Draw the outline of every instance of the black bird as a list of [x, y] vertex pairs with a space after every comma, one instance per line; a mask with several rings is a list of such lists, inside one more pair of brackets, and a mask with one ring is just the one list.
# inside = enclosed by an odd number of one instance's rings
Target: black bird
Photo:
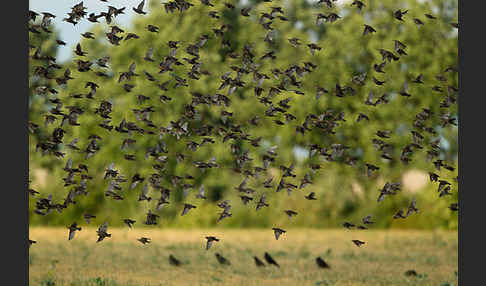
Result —
[[183, 216], [189, 212], [192, 208], [196, 208], [197, 207], [191, 204], [185, 203], [184, 206], [184, 208], [181, 214], [181, 216]]
[[215, 253], [216, 258], [220, 264], [225, 265], [231, 265], [230, 261], [218, 253]]
[[244, 205], [247, 205], [251, 200], [252, 202], [253, 198], [245, 195], [241, 195], [240, 197]]
[[31, 245], [36, 243], [38, 242], [30, 239], [28, 240], [29, 244], [29, 249]]
[[365, 24], [364, 23], [364, 27], [363, 36], [364, 36], [368, 34], [376, 33], [376, 31], [372, 26]]
[[142, 189], [141, 194], [139, 196], [138, 201], [142, 201], [145, 200], [149, 203], [152, 198], [147, 196], [149, 191], [148, 186], [149, 185], [145, 184]]
[[258, 202], [256, 208], [257, 211], [263, 207], [268, 207], [269, 205], [270, 204], [266, 203], [266, 198], [264, 194], [262, 194], [259, 201]]
[[433, 181], [437, 182], [439, 177], [439, 175], [435, 173], [431, 172], [429, 172], [429, 177], [431, 182], [435, 182]]
[[215, 6], [211, 3], [209, 2], [212, 0], [200, 0], [202, 4], [212, 7], [213, 7]]
[[151, 243], [151, 239], [150, 238], [142, 237], [140, 238], [139, 238], [136, 240], [145, 245], [146, 244]]
[[417, 213], [419, 212], [419, 210], [416, 206], [416, 200], [417, 199], [413, 198], [407, 210], [406, 216], [408, 217], [410, 215], [414, 212]]
[[404, 215], [404, 211], [405, 210], [402, 209], [398, 210], [396, 214], [392, 217], [395, 219], [399, 219], [400, 218], [404, 219], [407, 217]]
[[96, 216], [94, 215], [88, 214], [84, 214], [83, 216], [86, 221], [87, 224], [89, 224], [92, 218], [96, 218]]
[[264, 257], [267, 263], [274, 265], [278, 267], [280, 267], [280, 265], [272, 258], [268, 252], [265, 252]]
[[130, 228], [132, 228], [132, 225], [137, 221], [127, 218], [129, 219], [123, 219], [124, 224], [125, 224]]
[[206, 199], [205, 192], [204, 184], [203, 186], [202, 184], [198, 190], [198, 193], [196, 194], [196, 198], [201, 199]]
[[368, 215], [362, 218], [362, 222], [365, 224], [372, 224], [375, 222], [371, 221], [371, 215]]
[[78, 227], [77, 223], [75, 222], [68, 227], [69, 231], [68, 240], [72, 240], [74, 238], [76, 230], [77, 231], [81, 231], [81, 227]]
[[377, 79], [374, 77], [373, 76], [373, 80], [376, 85], [380, 86], [384, 84], [385, 82], [386, 81], [381, 81]]
[[145, 58], [144, 56], [144, 60], [151, 62], [155, 61], [153, 59], [153, 55], [154, 51], [152, 47], [150, 47], [146, 53]]
[[448, 208], [452, 211], [457, 211], [459, 210], [459, 206], [458, 203], [452, 203]]
[[304, 197], [308, 200], [317, 200], [315, 196], [315, 192], [312, 192], [308, 195]]
[[249, 13], [251, 9], [251, 7], [246, 7], [248, 8], [242, 8], [240, 12], [241, 15], [246, 17], [250, 16]]
[[403, 11], [399, 9], [400, 10], [395, 11], [393, 14], [395, 18], [396, 19], [402, 21], [403, 21], [403, 17], [406, 13], [407, 15], [408, 10], [405, 10]]
[[180, 266], [181, 264], [181, 262], [171, 254], [169, 256], [169, 263], [174, 266]]
[[284, 211], [290, 219], [291, 218], [293, 217], [291, 216], [294, 216], [298, 214], [298, 213], [292, 210], [286, 210]]
[[159, 216], [159, 215], [152, 213], [150, 209], [148, 210], [150, 211], [148, 211], [145, 223], [147, 225], [156, 225], [157, 223], [157, 219]]
[[284, 233], [286, 233], [286, 231], [282, 229], [278, 228], [272, 228], [272, 229], [274, 232], [276, 240], [278, 240], [281, 234], [282, 235]]
[[74, 51], [76, 55], [81, 56], [85, 56], [87, 53], [83, 51], [82, 50], [80, 43], [79, 42], [76, 46], [76, 47], [75, 51]]
[[349, 229], [350, 229], [356, 226], [357, 225], [348, 222], [344, 222], [343, 225], [344, 228]]
[[366, 114], [360, 113], [359, 113], [357, 118], [357, 122], [359, 122], [363, 120], [367, 120], [368, 121], [370, 120], [368, 116]]
[[419, 28], [424, 25], [423, 21], [419, 20], [421, 19], [415, 18], [414, 18], [413, 22], [414, 20], [414, 22]]
[[329, 269], [330, 267], [321, 257], [317, 257], [315, 261], [317, 262], [315, 263], [319, 266], [318, 267], [322, 268], [326, 268]]
[[352, 240], [352, 241], [355, 245], [359, 247], [364, 244], [365, 244], [365, 242], [360, 240]]
[[451, 195], [450, 190], [451, 190], [450, 186], [447, 186], [439, 193], [439, 197], [442, 197], [446, 195]]
[[418, 275], [416, 271], [412, 269], [413, 270], [408, 270], [404, 273], [406, 277], [407, 276], [416, 276]]
[[367, 176], [370, 177], [372, 173], [373, 172], [379, 170], [380, 168], [372, 164], [365, 163], [367, 164], [365, 164], [367, 168]]
[[149, 24], [146, 28], [147, 28], [147, 30], [151, 32], [158, 33], [159, 29], [159, 27], [152, 25]]
[[41, 194], [33, 189], [28, 189], [28, 193], [32, 196], [35, 196], [37, 194]]
[[217, 241], [221, 240], [213, 236], [208, 236], [206, 237], [207, 241], [206, 246], [206, 250], [210, 250], [209, 249], [212, 245], [214, 241], [219, 242]]
[[145, 0], [142, 0], [141, 4], [140, 2], [139, 5], [138, 4], [137, 8], [132, 8], [134, 12], [135, 11], [137, 14], [141, 14], [143, 15], [147, 14], [147, 13], [143, 11], [144, 3], [145, 5]]
[[257, 267], [265, 267], [265, 264], [256, 256], [254, 256], [254, 260]]
[[359, 12], [361, 12], [363, 7], [367, 6], [361, 1], [357, 0], [353, 0], [353, 3], [352, 1], [351, 6], [357, 5], [356, 6]]
[[110, 237], [111, 237], [111, 234], [107, 233], [107, 227], [108, 225], [106, 221], [105, 223], [98, 228], [97, 232], [98, 238], [97, 242], [100, 242], [104, 240], [105, 238]]
[[419, 74], [414, 80], [411, 81], [414, 83], [421, 84], [425, 83], [423, 81], [423, 74]]

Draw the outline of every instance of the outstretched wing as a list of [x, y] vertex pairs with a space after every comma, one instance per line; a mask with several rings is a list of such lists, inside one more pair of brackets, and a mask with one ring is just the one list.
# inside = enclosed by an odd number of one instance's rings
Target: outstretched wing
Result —
[[145, 2], [145, 0], [144, 0], [138, 5], [137, 9], [141, 11], [143, 9]]

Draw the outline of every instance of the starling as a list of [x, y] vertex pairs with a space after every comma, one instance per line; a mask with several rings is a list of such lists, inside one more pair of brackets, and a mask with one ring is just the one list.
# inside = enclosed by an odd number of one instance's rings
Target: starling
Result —
[[304, 197], [308, 200], [317, 200], [315, 196], [315, 192], [312, 192], [308, 195]]
[[272, 258], [268, 252], [265, 252], [264, 257], [267, 263], [274, 265], [278, 267], [280, 267], [278, 263]]
[[109, 237], [111, 237], [111, 234], [107, 233], [107, 227], [108, 225], [106, 221], [105, 223], [98, 228], [97, 232], [98, 238], [97, 242], [100, 242], [104, 240], [104, 238]]
[[398, 219], [400, 218], [404, 219], [407, 217], [405, 216], [404, 215], [404, 211], [405, 210], [401, 209], [393, 216], [394, 219]]
[[407, 217], [413, 213], [413, 212], [418, 213], [420, 209], [416, 208], [416, 200], [417, 199], [413, 198], [407, 210], [406, 217]]
[[68, 227], [69, 231], [69, 233], [68, 240], [72, 240], [74, 238], [76, 230], [77, 231], [81, 231], [81, 227], [78, 227], [76, 222], [75, 222]]
[[400, 10], [398, 10], [394, 12], [394, 16], [397, 20], [404, 21], [403, 18], [404, 15], [407, 14], [408, 10], [405, 10], [403, 11], [399, 9]]
[[254, 260], [257, 267], [265, 267], [265, 265], [258, 257], [254, 256]]
[[413, 270], [408, 270], [404, 273], [406, 277], [407, 276], [416, 276], [418, 275], [416, 271], [412, 269]]
[[123, 219], [124, 224], [125, 224], [130, 228], [132, 228], [132, 225], [137, 221], [130, 219]]
[[132, 8], [134, 12], [135, 11], [137, 14], [141, 14], [143, 15], [147, 14], [147, 13], [143, 11], [144, 3], [145, 5], [145, 0], [144, 0], [136, 7], [138, 8]]
[[376, 33], [376, 31], [372, 26], [365, 24], [364, 23], [364, 27], [365, 27], [363, 32], [363, 36], [364, 36], [368, 34]]
[[96, 216], [89, 214], [84, 214], [83, 216], [86, 221], [87, 224], [89, 224], [91, 219], [94, 218], [96, 218]]
[[230, 261], [228, 260], [224, 257], [218, 253], [215, 253], [216, 258], [220, 264], [225, 265], [231, 265]]
[[139, 238], [136, 240], [145, 245], [146, 244], [150, 243], [151, 241], [151, 239], [150, 238], [143, 237]]
[[38, 242], [30, 239], [28, 240], [29, 244], [29, 249], [31, 245], [36, 243]]
[[355, 245], [359, 247], [364, 244], [366, 243], [364, 241], [356, 240], [352, 240], [352, 241]]
[[361, 12], [363, 8], [363, 7], [367, 6], [361, 1], [357, 0], [353, 0], [353, 3], [352, 1], [351, 6], [357, 5], [356, 6], [358, 10], [358, 12]]
[[286, 233], [286, 231], [282, 229], [278, 228], [272, 228], [272, 229], [274, 232], [276, 240], [278, 240], [281, 234], [282, 235], [284, 233]]
[[364, 224], [372, 224], [375, 222], [371, 221], [371, 215], [368, 215], [362, 218], [363, 225]]
[[459, 206], [458, 203], [452, 203], [448, 208], [452, 211], [457, 211], [459, 210]]
[[298, 214], [298, 213], [292, 210], [286, 210], [284, 211], [291, 220], [292, 216], [294, 216]]
[[206, 246], [206, 250], [210, 250], [209, 249], [212, 245], [214, 241], [218, 242], [219, 240], [219, 239], [213, 236], [208, 236], [206, 237], [207, 241]]
[[201, 199], [206, 199], [205, 194], [205, 190], [204, 185], [201, 185], [198, 190], [198, 192], [196, 196], [196, 198]]
[[324, 268], [328, 268], [329, 270], [330, 266], [320, 257], [317, 257], [315, 261], [317, 262], [315, 263], [319, 266], [317, 267]]
[[169, 263], [174, 266], [180, 266], [181, 264], [182, 263], [171, 254], [169, 256]]
[[197, 207], [191, 204], [185, 203], [184, 206], [184, 208], [182, 212], [181, 216], [183, 216], [189, 212], [192, 208], [196, 208]]

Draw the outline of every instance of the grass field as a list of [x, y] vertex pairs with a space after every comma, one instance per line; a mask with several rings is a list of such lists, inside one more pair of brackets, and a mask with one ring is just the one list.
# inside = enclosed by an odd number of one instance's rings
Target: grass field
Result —
[[[30, 246], [29, 275], [30, 285], [70, 285], [75, 286], [94, 285], [98, 286], [159, 285], [307, 285], [335, 286], [342, 285], [367, 285], [371, 286], [386, 285], [457, 285], [458, 255], [457, 232], [393, 231], [359, 231], [290, 229], [276, 241], [271, 230], [196, 230], [107, 229], [113, 236], [100, 243], [96, 243], [96, 229], [82, 229], [71, 242], [67, 240], [68, 233], [67, 229], [31, 227], [29, 237], [39, 243]], [[262, 260], [266, 250], [280, 263], [281, 268], [271, 267], [257, 268], [253, 260], [254, 254]], [[205, 235], [213, 235], [221, 239], [207, 252], [205, 248]], [[314, 261], [317, 256], [323, 257], [332, 269], [319, 269]], [[232, 262], [230, 266], [219, 265], [215, 257], [216, 251]], [[168, 259], [170, 253], [184, 263], [179, 267], [170, 265]], [[152, 238], [152, 244], [143, 245], [135, 240], [142, 236]], [[364, 240], [366, 244], [359, 248], [352, 243], [352, 239]], [[419, 274], [415, 277], [407, 277], [404, 273], [412, 268]]]

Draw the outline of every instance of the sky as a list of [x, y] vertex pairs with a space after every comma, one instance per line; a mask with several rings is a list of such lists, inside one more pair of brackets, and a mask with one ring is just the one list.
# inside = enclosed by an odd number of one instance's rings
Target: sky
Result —
[[[98, 14], [102, 11], [107, 11], [109, 5], [118, 8], [126, 7], [125, 14], [117, 16], [116, 20], [120, 27], [124, 27], [128, 28], [131, 21], [134, 15], [138, 15], [131, 9], [139, 4], [142, 0], [108, 0], [108, 2], [103, 2], [99, 0], [29, 0], [29, 9], [38, 13], [45, 12], [50, 12], [58, 17], [52, 19], [52, 23], [60, 33], [60, 39], [68, 44], [63, 47], [61, 46], [58, 52], [57, 60], [60, 64], [71, 57], [75, 46], [82, 37], [79, 35], [89, 30], [94, 24], [85, 19], [81, 20], [78, 24], [74, 26], [67, 22], [61, 20], [67, 17], [67, 13], [71, 11], [71, 7], [83, 1], [88, 13], [93, 13]], [[348, 2], [348, 0], [340, 0], [335, 3], [342, 4]], [[148, 11], [148, 1], [146, 0], [144, 11]], [[246, 0], [240, 1], [244, 4]], [[101, 19], [98, 21], [102, 22], [105, 20]], [[315, 2], [314, 0], [310, 2]]]
[[[69, 15], [66, 14], [71, 11], [71, 7], [83, 1], [88, 13], [100, 14], [100, 12], [108, 10], [107, 6], [113, 6], [117, 8], [127, 7], [124, 14], [117, 16], [116, 20], [120, 25], [120, 27], [128, 27], [134, 15], [138, 15], [132, 9], [132, 7], [136, 7], [142, 0], [108, 0], [108, 2], [102, 2], [99, 0], [29, 0], [29, 9], [38, 13], [45, 12], [49, 12], [57, 16], [51, 22], [60, 33], [59, 38], [67, 43], [65, 47], [60, 47], [57, 57], [57, 61], [61, 63], [71, 57], [75, 46], [82, 37], [79, 35], [87, 31], [92, 27], [93, 23], [89, 22], [86, 18], [82, 20], [76, 25], [71, 24], [61, 20]], [[148, 1], [146, 1], [144, 11], [148, 11]], [[105, 20], [101, 19], [98, 21], [102, 22]]]

